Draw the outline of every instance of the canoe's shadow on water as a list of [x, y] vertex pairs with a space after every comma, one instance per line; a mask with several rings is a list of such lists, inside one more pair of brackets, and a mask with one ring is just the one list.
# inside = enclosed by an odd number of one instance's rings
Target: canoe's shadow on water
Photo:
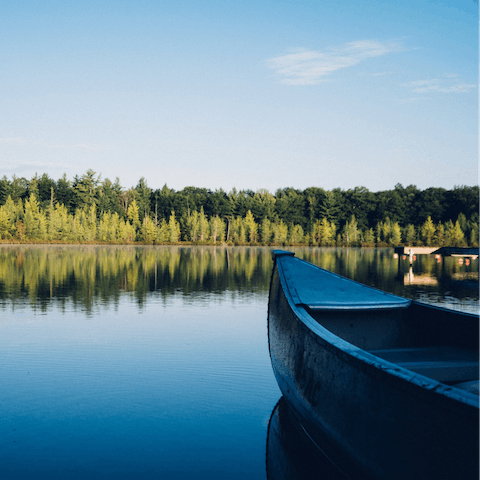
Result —
[[331, 480], [348, 480], [346, 476], [330, 461], [307, 435], [291, 412], [285, 399], [282, 396], [272, 412], [268, 426], [266, 456], [267, 480], [308, 480], [312, 479]]

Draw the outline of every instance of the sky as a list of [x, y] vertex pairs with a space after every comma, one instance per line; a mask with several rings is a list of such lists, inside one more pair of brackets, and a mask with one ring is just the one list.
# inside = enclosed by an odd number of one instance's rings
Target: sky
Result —
[[92, 168], [103, 179], [118, 180], [124, 188], [134, 187], [142, 176], [153, 190], [166, 184], [177, 191], [189, 186], [222, 190], [297, 188], [351, 189], [361, 185], [374, 192], [393, 189], [396, 184], [415, 185], [420, 189], [478, 184], [478, 4], [472, 0], [425, 1], [303, 0], [201, 0], [69, 1], [2, 0], [0, 10], [0, 176], [30, 178], [46, 173], [56, 181], [65, 173], [70, 180]]

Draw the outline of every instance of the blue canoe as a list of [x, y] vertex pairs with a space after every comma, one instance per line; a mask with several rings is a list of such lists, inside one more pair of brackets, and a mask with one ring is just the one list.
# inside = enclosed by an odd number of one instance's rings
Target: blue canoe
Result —
[[292, 252], [274, 251], [275, 262], [270, 287], [268, 314], [268, 332], [270, 356], [277, 382], [291, 410], [313, 442], [341, 469], [351, 478], [398, 479], [478, 479], [479, 435], [479, 316], [416, 302], [365, 286], [296, 258]]

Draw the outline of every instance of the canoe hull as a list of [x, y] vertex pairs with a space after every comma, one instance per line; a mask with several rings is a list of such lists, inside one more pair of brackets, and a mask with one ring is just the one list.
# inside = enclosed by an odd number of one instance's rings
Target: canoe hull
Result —
[[293, 303], [284, 284], [276, 261], [270, 289], [268, 322], [269, 348], [274, 373], [282, 393], [302, 425], [313, 440], [340, 468], [354, 478], [442, 478], [478, 478], [478, 407], [438, 393], [435, 389], [424, 388], [399, 372], [393, 372], [379, 366], [375, 359], [367, 359], [348, 351], [344, 344], [316, 323], [306, 309]]

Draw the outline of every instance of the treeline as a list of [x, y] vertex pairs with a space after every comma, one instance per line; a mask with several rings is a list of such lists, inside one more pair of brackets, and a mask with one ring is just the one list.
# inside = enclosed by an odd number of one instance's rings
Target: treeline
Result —
[[187, 187], [178, 192], [165, 186], [153, 191], [142, 176], [135, 188], [125, 189], [116, 181], [104, 180], [91, 169], [83, 175], [77, 176], [71, 181], [65, 176], [55, 181], [46, 174], [28, 179], [15, 177], [0, 179], [0, 239], [9, 241], [38, 242], [68, 242], [75, 243], [92, 242], [125, 243], [141, 242], [150, 244], [175, 243], [186, 241], [194, 243], [265, 244], [291, 245], [300, 244], [334, 246], [378, 246], [399, 245], [478, 246], [479, 200], [479, 188], [464, 186], [448, 190], [441, 188], [430, 188], [422, 191], [413, 186], [396, 185], [395, 190], [372, 192], [362, 186], [347, 190], [336, 189], [326, 190], [315, 187], [299, 190], [291, 188], [279, 189], [273, 194], [265, 190], [252, 191], [248, 190], [226, 192], [192, 187]]

